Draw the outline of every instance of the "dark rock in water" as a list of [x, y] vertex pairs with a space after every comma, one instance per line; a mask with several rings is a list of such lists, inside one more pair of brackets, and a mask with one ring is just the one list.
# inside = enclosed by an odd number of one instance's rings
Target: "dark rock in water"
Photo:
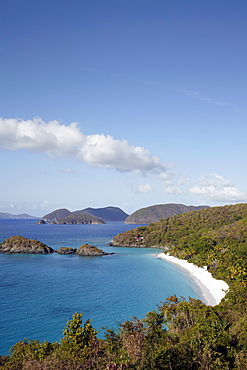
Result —
[[76, 250], [77, 249], [73, 249], [72, 247], [60, 247], [57, 251], [56, 249], [56, 253], [63, 254], [67, 254], [65, 255], [70, 254], [75, 254]]
[[80, 255], [81, 256], [97, 256], [110, 255], [114, 253], [108, 253], [104, 252], [96, 247], [92, 245], [90, 245], [86, 244], [81, 246], [76, 250], [76, 254]]
[[52, 253], [54, 252], [52, 248], [36, 240], [30, 239], [20, 236], [12, 236], [0, 244], [0, 253], [14, 253], [35, 254], [45, 254]]
[[46, 224], [45, 220], [41, 219], [41, 220], [36, 222], [36, 224]]

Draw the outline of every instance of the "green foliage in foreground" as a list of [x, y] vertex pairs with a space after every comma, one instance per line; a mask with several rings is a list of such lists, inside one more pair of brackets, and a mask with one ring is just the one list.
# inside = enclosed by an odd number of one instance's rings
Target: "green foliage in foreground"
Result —
[[31, 369], [82, 370], [121, 370], [125, 369], [146, 370], [179, 370], [183, 369], [198, 370], [230, 369], [237, 370], [247, 370], [247, 285], [246, 281], [247, 229], [247, 204], [233, 206], [218, 207], [173, 217], [145, 228], [139, 228], [121, 235], [118, 239], [124, 242], [134, 240], [136, 236], [142, 236], [141, 242], [159, 240], [159, 244], [168, 247], [171, 253], [181, 258], [186, 258], [199, 265], [208, 265], [214, 276], [226, 280], [230, 286], [230, 290], [220, 304], [214, 307], [207, 306], [199, 300], [193, 299], [186, 300], [175, 296], [170, 297], [154, 311], [149, 313], [141, 321], [135, 318], [120, 325], [118, 331], [106, 330], [104, 339], [99, 339], [89, 320], [83, 323], [82, 314], [76, 313], [67, 323], [60, 342], [51, 343], [34, 340], [20, 341], [12, 347], [9, 357], [0, 358], [1, 369], [26, 370]]

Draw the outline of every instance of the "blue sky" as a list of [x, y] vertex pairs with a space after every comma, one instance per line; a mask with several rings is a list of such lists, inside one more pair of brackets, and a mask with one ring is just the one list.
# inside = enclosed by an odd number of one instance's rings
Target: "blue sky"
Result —
[[130, 213], [140, 208], [155, 204], [178, 203], [189, 205], [205, 204], [215, 206], [247, 201], [246, 141], [247, 135], [247, 71], [246, 67], [247, 55], [247, 3], [243, 0], [236, 1], [122, 0], [0, 0], [0, 160], [1, 186], [0, 212], [25, 213], [40, 216], [60, 207], [72, 210], [94, 207], [117, 206]]

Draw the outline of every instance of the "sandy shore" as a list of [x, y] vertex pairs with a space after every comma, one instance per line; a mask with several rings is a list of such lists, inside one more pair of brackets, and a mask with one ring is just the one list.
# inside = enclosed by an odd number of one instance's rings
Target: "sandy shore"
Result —
[[194, 265], [185, 260], [181, 260], [169, 255], [165, 253], [161, 253], [156, 255], [157, 257], [165, 260], [169, 262], [173, 263], [186, 270], [193, 278], [200, 288], [202, 292], [204, 299], [204, 303], [208, 305], [213, 306], [218, 305], [224, 296], [225, 296], [226, 292], [229, 288], [228, 284], [222, 280], [218, 280], [213, 278], [210, 272], [203, 268]]

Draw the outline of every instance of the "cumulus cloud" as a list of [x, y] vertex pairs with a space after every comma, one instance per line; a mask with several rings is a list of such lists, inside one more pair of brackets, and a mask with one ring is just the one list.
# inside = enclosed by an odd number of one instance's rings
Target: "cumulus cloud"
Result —
[[152, 157], [146, 148], [131, 145], [130, 146], [126, 140], [117, 140], [109, 135], [106, 136], [102, 134], [86, 135], [83, 145], [79, 149], [78, 157], [83, 161], [96, 167], [113, 168], [121, 172], [134, 171], [142, 173], [149, 172], [159, 172], [165, 169], [164, 165], [161, 164], [158, 157]]
[[176, 182], [169, 180], [165, 180], [162, 184], [164, 192], [168, 194], [179, 195], [184, 193], [183, 185], [184, 185], [187, 183], [183, 180], [178, 180], [180, 181]]
[[190, 189], [191, 193], [200, 195], [205, 198], [217, 201], [243, 201], [247, 199], [247, 194], [245, 194], [240, 191], [231, 183], [222, 176], [214, 173], [204, 176], [202, 176], [197, 184]]
[[139, 185], [138, 189], [138, 193], [141, 193], [146, 194], [151, 192], [152, 190], [152, 188], [150, 184], [142, 184], [144, 185]]
[[23, 149], [40, 152], [43, 152], [53, 156], [73, 154], [75, 151], [76, 146], [80, 144], [83, 138], [83, 135], [77, 126], [77, 123], [72, 123], [68, 126], [61, 124], [57, 121], [44, 122], [41, 118], [34, 118], [33, 120], [3, 119], [0, 118], [0, 145], [4, 148], [12, 150]]
[[185, 179], [180, 178], [179, 174], [173, 169], [169, 169], [165, 172], [163, 172], [158, 175], [158, 178], [163, 181], [162, 182], [163, 191], [167, 194], [179, 195], [185, 193], [184, 186], [187, 183]]
[[35, 118], [31, 120], [11, 119], [0, 119], [0, 147], [11, 150], [24, 149], [32, 151], [43, 152], [51, 156], [58, 156], [71, 155], [84, 162], [95, 167], [99, 167], [113, 169], [123, 172], [133, 171], [144, 174], [148, 172], [158, 173], [166, 171], [165, 165], [161, 164], [158, 157], [151, 156], [148, 150], [142, 147], [130, 145], [126, 140], [115, 140], [111, 135], [98, 134], [86, 135], [81, 132], [77, 122], [69, 125], [64, 125], [57, 121], [44, 122], [41, 118]]

